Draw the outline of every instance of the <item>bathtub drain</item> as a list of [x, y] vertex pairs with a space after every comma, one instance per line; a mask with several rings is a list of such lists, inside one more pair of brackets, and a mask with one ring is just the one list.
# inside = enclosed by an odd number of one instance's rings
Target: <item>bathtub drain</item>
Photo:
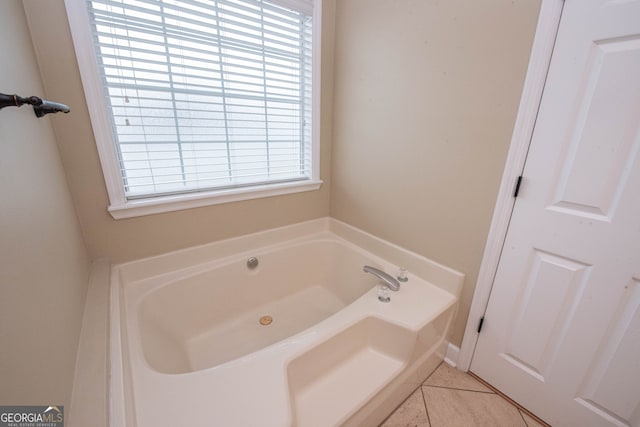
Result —
[[271, 316], [267, 315], [266, 316], [262, 316], [259, 320], [259, 323], [264, 326], [270, 325], [272, 323], [273, 319]]

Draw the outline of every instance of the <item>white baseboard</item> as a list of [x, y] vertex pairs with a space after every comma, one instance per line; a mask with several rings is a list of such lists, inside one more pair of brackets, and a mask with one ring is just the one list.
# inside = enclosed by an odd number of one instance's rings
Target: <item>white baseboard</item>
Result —
[[445, 364], [446, 363], [453, 367], [456, 367], [457, 365], [459, 354], [460, 348], [450, 343], [449, 342], [444, 360]]

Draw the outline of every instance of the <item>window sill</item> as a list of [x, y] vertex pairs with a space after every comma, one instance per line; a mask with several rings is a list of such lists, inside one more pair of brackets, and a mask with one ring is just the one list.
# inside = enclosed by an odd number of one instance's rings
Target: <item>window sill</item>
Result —
[[311, 180], [267, 185], [265, 186], [240, 188], [210, 192], [197, 193], [127, 201], [121, 204], [111, 204], [108, 209], [109, 213], [116, 220], [194, 208], [253, 199], [318, 190], [322, 184], [322, 180]]

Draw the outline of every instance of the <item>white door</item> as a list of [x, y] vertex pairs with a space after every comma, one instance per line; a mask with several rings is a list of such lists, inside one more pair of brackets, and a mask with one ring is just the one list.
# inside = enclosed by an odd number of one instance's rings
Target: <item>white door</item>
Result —
[[640, 0], [566, 0], [541, 104], [523, 174], [523, 180], [513, 213], [480, 335], [471, 366], [472, 371], [554, 426], [640, 426]]

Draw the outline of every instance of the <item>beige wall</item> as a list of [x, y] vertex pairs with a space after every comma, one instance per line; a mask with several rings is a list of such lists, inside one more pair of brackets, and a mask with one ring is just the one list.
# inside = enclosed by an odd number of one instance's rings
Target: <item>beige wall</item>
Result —
[[[323, 53], [322, 178], [325, 183], [320, 191], [227, 204], [116, 221], [106, 212], [108, 202], [62, 0], [24, 0], [41, 74], [48, 97], [71, 104], [73, 118], [53, 121], [67, 178], [90, 255], [119, 262], [318, 217], [328, 214], [464, 272], [467, 276], [460, 315], [454, 329], [453, 342], [460, 344], [516, 113], [539, 8], [540, 0], [491, 0], [483, 2], [456, 0], [325, 0]], [[335, 8], [335, 57], [333, 46], [333, 15]]]
[[331, 215], [339, 219], [463, 272], [467, 275], [458, 318], [453, 330], [452, 341], [459, 346], [469, 309], [516, 114], [540, 5], [539, 0], [491, 0], [487, 1], [451, 0], [338, 0], [336, 10], [335, 81], [332, 165]]
[[[0, 1], [0, 90], [5, 93], [38, 94], [72, 105], [72, 114], [35, 119], [30, 107], [6, 108], [0, 112], [0, 376], [0, 403], [69, 405], [81, 317], [89, 269], [89, 256], [123, 261], [329, 214], [468, 274], [460, 314], [454, 329], [453, 343], [460, 344], [515, 117], [540, 0], [441, 1], [411, 0], [338, 0], [326, 0], [323, 56], [322, 179], [326, 182], [320, 191], [248, 201], [117, 221], [106, 213], [107, 198], [62, 1], [24, 0], [31, 37], [20, 0]], [[335, 96], [334, 91], [333, 13], [336, 7]], [[89, 254], [84, 248], [80, 227], [83, 231]]]
[[[51, 124], [51, 120], [72, 120], [72, 117], [36, 118], [30, 106], [18, 108], [8, 107], [0, 111], [0, 404], [62, 404], [69, 408], [79, 334], [89, 271], [89, 261], [65, 178]], [[43, 96], [43, 90], [21, 2], [17, 0], [2, 0], [0, 4], [0, 93]]]
[[89, 118], [65, 11], [63, 0], [24, 0], [44, 85], [50, 97], [71, 106], [73, 120], [55, 121], [54, 126], [69, 184], [90, 254], [93, 258], [107, 257], [116, 263], [261, 230], [329, 215], [331, 127], [333, 36], [333, 0], [325, 0], [323, 51], [321, 173], [324, 185], [317, 191], [193, 209], [116, 221], [107, 213], [108, 199]]

